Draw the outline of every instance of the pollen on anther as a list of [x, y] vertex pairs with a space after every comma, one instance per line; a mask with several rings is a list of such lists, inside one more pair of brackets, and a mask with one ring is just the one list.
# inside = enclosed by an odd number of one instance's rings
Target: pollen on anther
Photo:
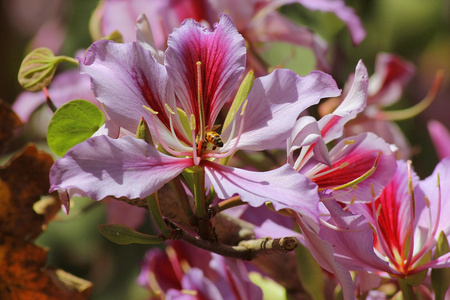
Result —
[[175, 115], [175, 113], [166, 102], [165, 105], [166, 108], [169, 112], [170, 113], [174, 115]]
[[152, 109], [151, 108], [144, 105], [143, 104], [143, 108], [147, 110], [151, 113], [155, 115], [159, 113], [158, 112]]

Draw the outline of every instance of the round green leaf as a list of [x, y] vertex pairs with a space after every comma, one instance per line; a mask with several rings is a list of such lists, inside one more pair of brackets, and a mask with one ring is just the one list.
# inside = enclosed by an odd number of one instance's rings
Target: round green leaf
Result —
[[23, 60], [19, 70], [18, 76], [18, 80], [22, 87], [30, 91], [36, 91], [40, 90], [44, 87], [48, 86], [52, 80], [54, 74], [57, 66], [60, 60], [56, 57], [50, 49], [46, 48], [37, 48], [28, 54]]
[[103, 114], [97, 106], [86, 100], [74, 100], [60, 107], [55, 113], [49, 125], [47, 135], [47, 141], [50, 148], [55, 154], [62, 156], [72, 147], [79, 143], [84, 141], [93, 135], [104, 123], [105, 119]]

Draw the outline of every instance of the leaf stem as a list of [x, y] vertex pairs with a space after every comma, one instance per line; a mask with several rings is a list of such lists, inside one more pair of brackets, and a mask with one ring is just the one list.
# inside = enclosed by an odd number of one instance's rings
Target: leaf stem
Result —
[[158, 192], [156, 192], [151, 195], [147, 197], [146, 197], [149, 209], [155, 223], [161, 232], [161, 236], [167, 237], [171, 235], [172, 231], [167, 225], [161, 214], [158, 198]]

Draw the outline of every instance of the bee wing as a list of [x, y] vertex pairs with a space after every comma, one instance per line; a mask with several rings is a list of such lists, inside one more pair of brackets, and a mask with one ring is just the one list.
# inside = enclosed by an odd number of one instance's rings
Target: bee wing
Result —
[[221, 125], [219, 124], [215, 125], [213, 125], [211, 129], [211, 131], [215, 131], [217, 129], [221, 127]]

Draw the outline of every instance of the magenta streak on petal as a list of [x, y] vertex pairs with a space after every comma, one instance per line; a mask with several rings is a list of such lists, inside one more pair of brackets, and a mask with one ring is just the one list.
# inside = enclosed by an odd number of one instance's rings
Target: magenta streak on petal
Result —
[[[201, 61], [201, 70], [202, 76], [200, 80], [203, 88], [203, 98], [205, 117], [205, 124], [211, 128], [214, 125], [211, 116], [212, 107], [217, 104], [216, 94], [221, 93], [219, 86], [221, 77], [220, 73], [223, 73], [223, 65], [224, 57], [226, 53], [226, 49], [218, 49], [218, 44], [213, 42], [215, 36], [211, 34], [212, 35], [206, 36], [207, 41], [194, 41], [185, 46], [189, 50], [182, 53], [184, 54], [183, 58], [188, 74], [187, 73], [189, 96], [196, 120], [199, 120], [198, 100], [198, 93], [197, 89], [198, 81], [196, 62]], [[196, 135], [199, 129], [198, 127], [197, 129]], [[207, 45], [202, 45], [202, 42]]]
[[341, 116], [333, 115], [331, 119], [327, 123], [321, 130], [321, 133], [322, 137], [325, 137], [330, 129], [334, 127], [339, 121], [342, 117]]
[[[381, 209], [379, 214], [378, 219], [379, 228], [383, 236], [383, 238], [388, 247], [386, 250], [388, 250], [392, 253], [388, 256], [395, 257], [391, 251], [395, 249], [399, 254], [404, 255], [404, 245], [401, 239], [399, 222], [400, 203], [396, 200], [397, 186], [393, 184], [389, 184], [389, 185], [385, 187], [379, 198], [375, 200], [375, 210], [381, 205]], [[391, 260], [392, 263], [397, 264], [396, 260]], [[367, 204], [371, 209], [372, 204]]]
[[184, 20], [189, 18], [193, 18], [195, 20], [199, 22], [205, 20], [209, 21], [206, 9], [208, 5], [207, 1], [203, 0], [186, 0], [182, 1], [176, 0], [167, 0], [171, 3], [169, 5], [176, 14], [179, 20]]
[[[348, 183], [356, 179], [366, 173], [373, 167], [376, 160], [379, 155], [380, 151], [372, 151], [368, 152], [353, 153], [345, 156], [341, 159], [332, 163], [332, 167], [330, 170], [326, 165], [316, 174], [312, 180], [314, 182], [319, 186], [319, 189], [324, 189], [337, 187]], [[342, 168], [339, 167], [344, 163], [348, 163], [348, 165]]]
[[[170, 131], [170, 121], [166, 113], [166, 109], [162, 100], [157, 98], [153, 92], [144, 74], [141, 73], [140, 69], [134, 69], [134, 74], [133, 78], [138, 84], [146, 101], [151, 109], [159, 113], [155, 116], [157, 116], [159, 120], [163, 123], [166, 128]], [[178, 127], [174, 126], [174, 130], [176, 135], [178, 139], [188, 145], [190, 144], [190, 141], [186, 138], [185, 134], [181, 133]]]

